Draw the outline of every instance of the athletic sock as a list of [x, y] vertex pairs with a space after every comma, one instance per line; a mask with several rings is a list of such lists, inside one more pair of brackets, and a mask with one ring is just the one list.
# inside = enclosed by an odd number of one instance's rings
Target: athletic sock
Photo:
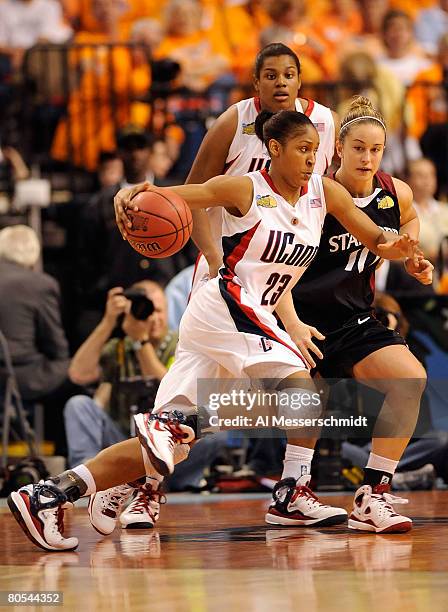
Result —
[[311, 473], [311, 464], [314, 453], [314, 449], [287, 444], [285, 454], [285, 458], [283, 463], [284, 467], [283, 468], [282, 479], [289, 478], [293, 478], [297, 481], [301, 476]]
[[386, 484], [390, 485], [398, 464], [398, 461], [394, 460], [371, 453], [370, 453], [367, 465], [364, 471], [364, 479], [363, 484], [369, 485], [373, 488], [378, 485], [382, 484]]

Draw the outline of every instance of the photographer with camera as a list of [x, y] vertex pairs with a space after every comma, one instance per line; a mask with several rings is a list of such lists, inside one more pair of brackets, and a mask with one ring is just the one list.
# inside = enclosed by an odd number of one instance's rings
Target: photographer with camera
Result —
[[[129, 437], [132, 414], [141, 411], [150, 411], [160, 381], [173, 361], [177, 340], [177, 333], [168, 329], [166, 299], [162, 288], [155, 282], [146, 280], [136, 283], [124, 291], [120, 286], [109, 290], [104, 316], [100, 322], [74, 355], [69, 368], [70, 379], [81, 386], [101, 381], [92, 397], [85, 395], [76, 395], [67, 402], [64, 412], [70, 466], [74, 466], [97, 454], [100, 450]], [[160, 495], [158, 490], [161, 479], [147, 478], [136, 491], [136, 497], [126, 511], [121, 514], [120, 520], [122, 527], [152, 527], [158, 518]]]
[[108, 446], [129, 437], [130, 410], [149, 410], [159, 382], [173, 361], [178, 334], [168, 330], [166, 300], [162, 288], [154, 281], [141, 281], [125, 291], [118, 286], [109, 291], [104, 316], [98, 325], [74, 355], [69, 368], [70, 379], [78, 384], [85, 385], [101, 381], [92, 398], [86, 395], [80, 395], [70, 398], [65, 408], [65, 419], [68, 442], [70, 465], [76, 465]]

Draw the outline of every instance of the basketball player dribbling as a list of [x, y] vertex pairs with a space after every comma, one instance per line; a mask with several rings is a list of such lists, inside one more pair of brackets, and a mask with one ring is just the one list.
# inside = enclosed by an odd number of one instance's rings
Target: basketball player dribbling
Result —
[[[270, 162], [269, 154], [264, 144], [255, 134], [255, 120], [261, 110], [276, 112], [283, 110], [296, 110], [304, 113], [311, 119], [319, 133], [320, 140], [314, 171], [323, 175], [334, 157], [335, 139], [339, 123], [337, 115], [328, 108], [314, 101], [298, 97], [301, 84], [301, 68], [299, 58], [290, 48], [280, 43], [273, 43], [261, 50], [256, 58], [254, 68], [254, 87], [256, 96], [238, 102], [222, 114], [211, 127], [202, 143], [186, 182], [191, 183], [202, 183], [217, 175], [241, 176], [248, 172], [268, 167]], [[207, 209], [193, 210], [193, 232], [192, 237], [201, 252], [196, 263], [192, 286], [192, 295], [211, 277], [215, 277], [222, 262], [223, 255], [221, 245], [222, 223], [222, 208], [211, 207]], [[122, 487], [98, 493], [90, 500], [89, 515], [95, 528], [105, 535], [115, 528], [115, 521], [109, 519], [119, 513], [130, 498], [134, 497], [135, 489], [129, 486]], [[152, 479], [147, 478], [144, 488], [140, 487], [135, 497], [123, 516], [128, 520], [154, 523], [159, 516], [158, 499], [162, 476], [156, 473]], [[300, 343], [306, 357], [310, 358], [308, 351], [312, 336], [309, 328], [305, 328], [307, 333]], [[217, 365], [214, 378], [225, 378], [230, 375]]]
[[[206, 283], [191, 300], [181, 322], [177, 359], [161, 382], [152, 414], [135, 415], [137, 437], [109, 447], [87, 462], [48, 480], [44, 484], [28, 485], [11, 494], [7, 502], [16, 519], [28, 537], [37, 545], [47, 550], [72, 550], [78, 545], [77, 538], [64, 538], [62, 523], [63, 508], [80, 498], [157, 472], [165, 476], [173, 472], [177, 449], [193, 441], [195, 432], [185, 421], [185, 416], [197, 405], [197, 378], [207, 378], [208, 371], [218, 363], [236, 378], [260, 377], [260, 372], [267, 371], [281, 382], [278, 388], [287, 393], [295, 393], [311, 380], [305, 360], [294, 342], [294, 324], [289, 335], [289, 314], [293, 312], [291, 290], [316, 254], [325, 216], [328, 211], [374, 253], [386, 258], [417, 257], [416, 241], [405, 235], [399, 236], [381, 230], [356, 206], [347, 191], [336, 182], [312, 173], [319, 142], [318, 132], [308, 117], [294, 111], [281, 111], [269, 119], [261, 129], [262, 116], [257, 119], [271, 157], [271, 168], [241, 177], [216, 177], [201, 185], [185, 185], [172, 188], [193, 209], [223, 205], [223, 236], [224, 265], [219, 276]], [[283, 477], [294, 479], [296, 486], [293, 496], [288, 498], [288, 517], [297, 525], [328, 525], [347, 521], [347, 511], [322, 504], [308, 487], [310, 477], [307, 473], [301, 476], [301, 452], [286, 458]], [[143, 189], [145, 185], [117, 193], [115, 204], [122, 232], [126, 233], [124, 207], [132, 205], [131, 196]], [[274, 309], [282, 318], [286, 331], [280, 328], [273, 313]], [[289, 438], [289, 446], [295, 446], [295, 440]], [[267, 341], [270, 351], [263, 350]]]
[[[364, 474], [364, 482], [355, 495], [354, 507], [349, 519], [349, 528], [378, 533], [403, 532], [412, 528], [412, 520], [393, 511], [392, 503], [407, 501], [390, 495], [390, 484], [398, 463], [412, 435], [417, 421], [421, 398], [426, 382], [426, 372], [399, 334], [386, 328], [372, 313], [375, 270], [380, 258], [357, 241], [334, 216], [328, 215], [325, 220], [318, 253], [293, 291], [294, 303], [301, 320], [315, 327], [326, 336], [319, 344], [324, 360], [318, 358], [317, 370], [322, 377], [333, 378], [354, 377], [382, 392], [386, 397], [376, 425], [383, 423], [374, 433], [371, 452]], [[355, 98], [346, 116], [342, 120], [336, 149], [342, 163], [333, 178], [347, 189], [354, 199], [356, 206], [363, 211], [379, 226], [397, 233], [406, 233], [414, 239], [418, 239], [419, 223], [414, 207], [412, 191], [405, 183], [379, 170], [386, 139], [385, 121], [366, 97]], [[433, 265], [422, 258], [417, 266], [411, 258], [404, 263], [407, 272], [424, 284], [431, 284]], [[274, 500], [287, 484], [279, 481], [274, 492]], [[299, 444], [312, 449], [315, 441], [303, 439]], [[266, 519], [271, 523], [281, 523], [269, 512]], [[390, 424], [387, 432], [384, 428], [384, 422]], [[391, 429], [396, 424], [396, 433]]]

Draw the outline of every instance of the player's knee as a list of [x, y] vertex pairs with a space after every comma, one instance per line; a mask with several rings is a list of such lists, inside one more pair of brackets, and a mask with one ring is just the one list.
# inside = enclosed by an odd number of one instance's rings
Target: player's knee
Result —
[[427, 377], [426, 372], [422, 367], [417, 369], [412, 373], [412, 377], [409, 378], [392, 381], [392, 387], [398, 389], [397, 395], [400, 396], [405, 400], [411, 400], [420, 399], [424, 392], [427, 382]]
[[319, 419], [323, 413], [323, 404], [319, 392], [313, 389], [298, 387], [291, 387], [278, 390], [278, 398], [279, 414], [295, 419], [303, 419], [308, 420]]

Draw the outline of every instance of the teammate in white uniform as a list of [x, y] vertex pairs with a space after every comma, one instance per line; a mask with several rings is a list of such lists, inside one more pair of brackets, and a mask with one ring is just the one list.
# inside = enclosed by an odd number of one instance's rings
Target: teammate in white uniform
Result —
[[[138, 437], [109, 447], [91, 460], [48, 480], [45, 484], [28, 485], [11, 494], [8, 500], [9, 506], [22, 529], [35, 544], [47, 550], [70, 550], [77, 546], [77, 538], [63, 538], [61, 516], [64, 504], [141, 477], [155, 468], [161, 475], [173, 472], [175, 449], [194, 439], [194, 431], [183, 422], [184, 415], [172, 409], [182, 409], [185, 413], [196, 404], [196, 397], [186, 398], [179, 386], [178, 373], [186, 371], [185, 363], [201, 364], [201, 368], [218, 363], [240, 378], [250, 376], [252, 369], [269, 363], [271, 377], [284, 377], [278, 387], [288, 392], [298, 391], [311, 380], [305, 361], [295, 347], [294, 338], [295, 333], [291, 289], [313, 257], [320, 236], [325, 210], [337, 218], [347, 229], [370, 249], [383, 257], [398, 258], [414, 254], [416, 244], [405, 236], [387, 235], [357, 208], [346, 190], [334, 181], [312, 175], [319, 139], [317, 131], [306, 115], [285, 110], [269, 118], [262, 132], [272, 160], [269, 174], [234, 177], [216, 177], [201, 185], [186, 185], [172, 188], [192, 209], [224, 205], [227, 234], [224, 239], [225, 266], [220, 278], [207, 283], [190, 302], [181, 324], [178, 359], [164, 379], [155, 403], [161, 410], [149, 415], [136, 415], [135, 421]], [[294, 478], [294, 487], [287, 489], [284, 522], [296, 525], [324, 525], [340, 523], [348, 519], [345, 510], [322, 505], [308, 487], [310, 475], [301, 475], [300, 457], [285, 457], [283, 478]], [[143, 185], [118, 193], [115, 203], [121, 231], [126, 233], [124, 204], [135, 210], [130, 197], [147, 186]], [[284, 323], [286, 332], [281, 331], [272, 316], [274, 307]], [[188, 376], [194, 383], [198, 375], [190, 364]], [[264, 350], [263, 342], [270, 342], [269, 352]], [[294, 438], [289, 436], [289, 447], [294, 447]]]
[[[298, 97], [301, 82], [299, 58], [291, 49], [280, 43], [273, 43], [261, 50], [257, 56], [254, 68], [254, 86], [257, 96], [243, 100], [232, 106], [219, 117], [205, 136], [186, 183], [202, 183], [215, 176], [223, 174], [234, 176], [240, 176], [249, 172], [260, 170], [269, 165], [270, 161], [269, 154], [264, 144], [257, 136], [254, 129], [256, 117], [262, 109], [275, 113], [281, 110], [296, 110], [305, 114], [311, 119], [319, 133], [320, 141], [314, 172], [323, 175], [331, 163], [334, 154], [335, 140], [339, 123], [337, 115], [328, 108], [314, 101]], [[210, 276], [215, 276], [222, 262], [222, 252], [220, 245], [222, 209], [214, 207], [206, 210], [193, 211], [193, 239], [201, 252], [198, 258], [193, 281], [193, 293]]]

